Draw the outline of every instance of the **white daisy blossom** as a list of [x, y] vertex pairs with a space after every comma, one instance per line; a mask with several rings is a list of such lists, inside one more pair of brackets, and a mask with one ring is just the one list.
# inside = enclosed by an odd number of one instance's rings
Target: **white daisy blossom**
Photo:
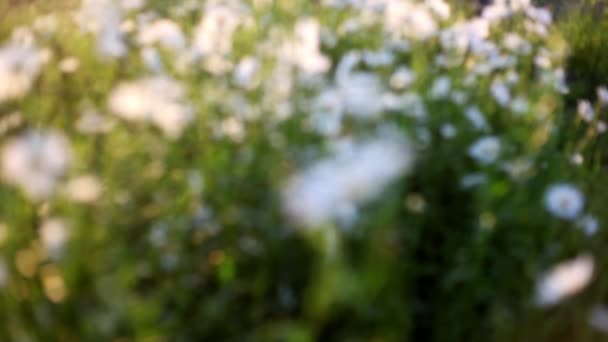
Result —
[[363, 118], [370, 118], [378, 116], [381, 112], [383, 108], [383, 103], [382, 99], [383, 91], [381, 80], [376, 74], [368, 72], [354, 72], [338, 82], [338, 87], [346, 112], [354, 117]]
[[474, 173], [463, 176], [460, 183], [462, 188], [465, 189], [469, 189], [483, 184], [487, 182], [487, 177], [485, 174], [481, 173]]
[[370, 72], [362, 72], [353, 70], [360, 61], [362, 56], [358, 53], [352, 52], [344, 55], [337, 67], [335, 78], [338, 91], [342, 100], [342, 104], [346, 113], [358, 118], [373, 118], [378, 116], [383, 109], [384, 105], [383, 100], [384, 90], [381, 80], [377, 74]]
[[0, 103], [5, 101], [23, 97], [31, 88], [35, 79], [38, 75], [42, 66], [47, 61], [47, 56], [44, 52], [30, 45], [26, 45], [14, 43], [9, 43], [0, 48]]
[[498, 137], [492, 136], [487, 136], [479, 139], [470, 146], [468, 152], [470, 157], [471, 157], [481, 164], [485, 165], [493, 163], [498, 157], [500, 153], [500, 141]]
[[578, 153], [574, 153], [569, 159], [572, 164], [579, 166], [583, 164], [584, 160], [584, 158], [582, 154]]
[[68, 182], [66, 186], [66, 193], [73, 201], [83, 203], [88, 203], [93, 202], [98, 199], [101, 194], [102, 190], [101, 184], [97, 177], [93, 175], [84, 175], [73, 179]]
[[425, 2], [428, 7], [438, 16], [443, 20], [445, 20], [449, 18], [451, 14], [451, 10], [450, 6], [446, 1], [442, 0], [426, 0]]
[[302, 172], [291, 177], [284, 188], [284, 206], [286, 213], [300, 225], [306, 227], [313, 227], [336, 220], [342, 220], [352, 218], [356, 213], [356, 207], [374, 199], [383, 191], [385, 187], [409, 169], [413, 159], [411, 148], [405, 139], [400, 136], [388, 134], [388, 136], [357, 142], [346, 143], [332, 156], [317, 162]]
[[453, 138], [457, 133], [457, 130], [455, 126], [451, 124], [448, 123], [441, 125], [440, 132], [443, 138], [449, 139]]
[[150, 121], [160, 128], [168, 138], [177, 138], [192, 120], [193, 116], [191, 109], [185, 102], [185, 94], [183, 89], [177, 81], [165, 76], [157, 76], [119, 84], [110, 94], [108, 102], [109, 109], [117, 115], [128, 121]]
[[530, 171], [533, 170], [534, 164], [532, 160], [523, 158], [505, 162], [502, 166], [503, 169], [512, 179], [517, 180], [524, 178], [526, 175], [530, 174]]
[[183, 49], [186, 45], [186, 39], [179, 25], [168, 19], [159, 19], [149, 24], [145, 24], [140, 27], [137, 36], [137, 42], [142, 45], [147, 45], [158, 44], [167, 49], [172, 50], [178, 50]]
[[62, 219], [56, 218], [49, 218], [44, 221], [41, 226], [39, 231], [42, 244], [49, 254], [56, 257], [62, 250], [69, 237], [68, 229], [66, 223]]
[[150, 71], [154, 73], [161, 73], [164, 69], [163, 61], [158, 51], [155, 47], [149, 46], [141, 48], [140, 53], [141, 59], [148, 69]]
[[402, 95], [399, 99], [404, 114], [412, 117], [420, 121], [424, 120], [427, 116], [427, 110], [424, 102], [421, 96], [416, 93], [409, 92]]
[[485, 6], [482, 12], [482, 17], [490, 22], [496, 22], [500, 21], [508, 16], [511, 12], [509, 7], [505, 1], [494, 1], [491, 5]]
[[508, 105], [511, 100], [511, 96], [510, 91], [507, 85], [501, 80], [495, 79], [492, 83], [490, 89], [492, 95], [498, 104], [504, 107]]
[[343, 100], [338, 90], [334, 88], [330, 88], [324, 90], [314, 101], [311, 118], [316, 131], [324, 135], [331, 136], [335, 136], [339, 134], [341, 129], [343, 112]]
[[562, 219], [571, 220], [576, 218], [582, 210], [584, 205], [584, 197], [578, 189], [572, 185], [564, 183], [552, 185], [545, 194], [545, 206], [548, 211], [555, 216]]
[[32, 26], [34, 30], [40, 33], [47, 35], [51, 35], [56, 33], [58, 25], [56, 15], [52, 14], [46, 14], [48, 15], [43, 15], [35, 19]]
[[401, 66], [393, 74], [390, 79], [390, 86], [395, 89], [403, 89], [408, 87], [416, 80], [416, 75], [414, 71], [406, 67]]
[[2, 173], [7, 182], [18, 186], [25, 192], [27, 196], [35, 200], [45, 199], [52, 195], [58, 180], [65, 172], [70, 160], [70, 147], [66, 138], [57, 132], [52, 131], [44, 132], [33, 131], [25, 134], [8, 142], [4, 147], [2, 153]]
[[510, 107], [513, 112], [518, 114], [522, 114], [528, 111], [529, 109], [529, 103], [527, 99], [520, 97], [518, 97], [514, 99], [513, 100]]
[[577, 113], [583, 120], [587, 122], [591, 122], [593, 120], [594, 116], [594, 111], [591, 104], [588, 100], [579, 100], [577, 106]]
[[110, 57], [121, 57], [125, 55], [127, 51], [127, 46], [124, 40], [124, 35], [120, 27], [123, 15], [123, 9], [113, 0], [83, 0], [79, 11], [76, 15], [76, 19], [80, 25], [82, 30], [93, 33], [97, 36], [98, 50], [102, 55]]
[[466, 92], [460, 90], [456, 90], [451, 93], [451, 100], [455, 103], [460, 105], [464, 105], [468, 99], [468, 96]]
[[465, 111], [465, 116], [473, 126], [475, 129], [480, 130], [484, 130], [488, 128], [488, 125], [484, 115], [479, 109], [479, 108], [475, 106], [470, 106], [472, 107], [468, 107]]
[[152, 245], [156, 247], [161, 247], [167, 244], [168, 240], [168, 228], [167, 224], [163, 223], [157, 223], [152, 226], [149, 235], [149, 240]]
[[516, 33], [510, 32], [506, 34], [503, 39], [502, 45], [509, 50], [516, 53], [521, 54], [527, 54], [532, 51], [532, 47], [530, 42], [526, 40]]
[[365, 51], [362, 58], [365, 63], [371, 67], [390, 66], [394, 63], [394, 59], [395, 57], [391, 51], [385, 50], [381, 50], [379, 51]]
[[69, 57], [62, 59], [59, 64], [59, 69], [64, 73], [68, 74], [73, 73], [78, 69], [80, 65], [80, 61], [77, 58], [73, 57]]
[[449, 94], [451, 89], [451, 81], [449, 77], [445, 76], [441, 76], [435, 80], [431, 87], [430, 92], [430, 97], [434, 99], [446, 98]]
[[317, 74], [324, 73], [330, 68], [331, 64], [329, 58], [323, 55], [320, 50], [321, 41], [320, 36], [320, 24], [315, 18], [306, 18], [298, 21], [295, 26], [295, 41], [286, 48], [291, 50], [287, 52], [290, 58], [300, 70], [308, 74]]
[[258, 82], [257, 78], [260, 68], [260, 62], [256, 58], [251, 56], [247, 56], [242, 59], [237, 66], [234, 71], [233, 79], [236, 84], [241, 87], [246, 89], [250, 89], [255, 88]]
[[[425, 40], [436, 34], [439, 30], [439, 26], [429, 8], [424, 4], [419, 4], [413, 3], [408, 0], [388, 0], [385, 10], [385, 18], [384, 22], [387, 31], [397, 37], [406, 36], [404, 37], [420, 40]], [[441, 6], [434, 6], [438, 8]]]
[[481, 45], [489, 35], [489, 22], [481, 18], [477, 18], [460, 23], [457, 23], [443, 30], [440, 34], [440, 42], [445, 49], [454, 49], [461, 52], [465, 51], [470, 47], [476, 47]]
[[106, 116], [101, 115], [96, 110], [88, 109], [83, 111], [79, 118], [76, 122], [75, 126], [77, 130], [81, 133], [86, 134], [101, 134], [109, 132], [113, 128], [115, 123]]
[[598, 231], [599, 227], [599, 223], [597, 219], [593, 216], [589, 214], [587, 214], [578, 219], [577, 223], [576, 223], [578, 228], [582, 229], [585, 234], [589, 236], [593, 235]]
[[596, 305], [591, 311], [588, 318], [588, 322], [590, 326], [596, 330], [605, 334], [608, 333], [608, 310], [605, 306], [601, 305]]
[[563, 300], [572, 296], [579, 292], [587, 286], [591, 280], [594, 272], [594, 259], [589, 255], [583, 255], [563, 262], [557, 265], [548, 271], [537, 284], [536, 291], [536, 304], [540, 306], [551, 306], [556, 304]]
[[605, 87], [605, 86], [601, 86], [597, 88], [597, 96], [599, 103], [603, 105], [607, 105], [608, 103], [608, 88]]
[[546, 8], [541, 8], [533, 6], [529, 6], [527, 3], [525, 10], [526, 14], [532, 19], [540, 24], [545, 25], [550, 25], [553, 20], [552, 15], [550, 10]]
[[204, 13], [205, 13], [195, 30], [194, 37], [194, 50], [202, 57], [214, 54], [224, 56], [229, 55], [232, 50], [232, 41], [234, 33], [243, 20], [243, 14], [236, 8], [223, 5], [208, 5]]
[[120, 4], [123, 9], [128, 10], [134, 10], [142, 8], [145, 4], [147, 0], [120, 0]]

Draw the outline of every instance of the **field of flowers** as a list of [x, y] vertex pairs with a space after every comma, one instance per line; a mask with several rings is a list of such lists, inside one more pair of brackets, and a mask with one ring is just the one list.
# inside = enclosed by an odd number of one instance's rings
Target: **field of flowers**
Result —
[[528, 0], [499, 0], [480, 9], [475, 2], [440, 0], [52, 0], [26, 4], [19, 1], [0, 2], [0, 341], [505, 341], [608, 341], [608, 231], [608, 185], [606, 181], [608, 113], [607, 63], [608, 37], [600, 35], [608, 20], [581, 12], [555, 24], [551, 10]]

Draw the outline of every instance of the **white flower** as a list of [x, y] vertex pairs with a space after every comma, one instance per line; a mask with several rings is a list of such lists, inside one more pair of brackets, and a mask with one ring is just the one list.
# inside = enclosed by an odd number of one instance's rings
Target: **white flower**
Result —
[[504, 171], [508, 173], [510, 177], [516, 180], [521, 179], [527, 175], [529, 175], [534, 165], [532, 160], [525, 158], [516, 159], [511, 161], [505, 162], [502, 167], [503, 167]]
[[470, 156], [474, 159], [481, 164], [485, 165], [493, 163], [498, 157], [500, 153], [500, 142], [499, 138], [492, 136], [487, 136], [479, 139], [474, 143], [470, 147], [468, 151]]
[[441, 76], [436, 79], [431, 87], [430, 94], [431, 99], [438, 99], [447, 97], [449, 95], [451, 88], [451, 81], [449, 77], [445, 76]]
[[247, 56], [242, 59], [234, 70], [234, 74], [233, 78], [235, 83], [239, 86], [245, 89], [250, 89], [254, 88], [258, 84], [257, 77], [260, 67], [260, 63], [255, 57]]
[[439, 25], [434, 18], [429, 8], [423, 4], [416, 4], [408, 1], [396, 0], [389, 0], [385, 9], [385, 24], [386, 30], [394, 36], [399, 37], [405, 37], [420, 40], [425, 40], [436, 34], [439, 29]]
[[142, 8], [145, 4], [147, 0], [120, 0], [120, 4], [123, 9], [128, 10], [134, 10]]
[[232, 50], [233, 35], [236, 30], [243, 20], [243, 16], [240, 10], [234, 7], [223, 5], [208, 5], [204, 13], [205, 13], [195, 30], [194, 37], [194, 50], [201, 56], [215, 55], [228, 56]]
[[435, 14], [439, 16], [441, 19], [445, 20], [449, 18], [451, 14], [451, 9], [449, 4], [443, 0], [426, 0], [426, 3], [428, 7], [432, 9]]
[[163, 47], [169, 50], [174, 50], [172, 51], [183, 49], [186, 45], [186, 40], [180, 27], [175, 22], [168, 19], [159, 19], [149, 24], [145, 24], [140, 27], [137, 37], [137, 42], [142, 45], [148, 45], [159, 44]]
[[605, 87], [605, 86], [601, 86], [597, 88], [597, 97], [600, 104], [604, 105], [608, 104], [608, 88]]
[[123, 9], [113, 0], [84, 0], [77, 15], [76, 19], [84, 31], [91, 32], [97, 35], [98, 50], [102, 55], [110, 57], [121, 57], [125, 55], [127, 51], [127, 46], [124, 40], [124, 35], [120, 27], [123, 15]]
[[379, 51], [365, 51], [363, 55], [363, 61], [368, 65], [372, 67], [389, 66], [393, 63], [395, 58], [392, 52], [388, 50], [381, 50]]
[[489, 35], [489, 23], [485, 20], [481, 18], [477, 18], [463, 22], [454, 24], [451, 26], [443, 30], [440, 34], [440, 42], [445, 49], [454, 49], [461, 52], [465, 51], [470, 47], [476, 47], [482, 45], [482, 43]]
[[114, 122], [108, 119], [108, 117], [100, 115], [99, 113], [93, 110], [89, 109], [84, 111], [76, 122], [76, 128], [80, 133], [87, 134], [100, 134], [109, 132], [114, 126]]
[[513, 52], [520, 54], [529, 54], [532, 49], [530, 42], [524, 39], [519, 35], [512, 32], [508, 32], [504, 37], [502, 43], [504, 47]]
[[529, 103], [527, 99], [520, 97], [516, 97], [511, 103], [511, 109], [514, 113], [521, 114], [526, 113], [529, 109]]
[[39, 17], [35, 19], [32, 26], [36, 31], [46, 35], [51, 35], [56, 32], [57, 28], [57, 19], [56, 15], [52, 14], [47, 14], [49, 15], [44, 15]]
[[491, 5], [485, 6], [482, 12], [482, 17], [492, 23], [500, 21], [505, 18], [511, 14], [511, 10], [505, 1], [494, 1]]
[[65, 222], [61, 219], [57, 218], [49, 218], [44, 221], [41, 226], [39, 231], [41, 240], [44, 247], [52, 256], [57, 256], [62, 250], [65, 244], [69, 237], [67, 226]]
[[401, 66], [393, 74], [390, 79], [390, 83], [391, 87], [398, 90], [406, 88], [412, 84], [416, 80], [416, 75], [414, 71], [406, 67]]
[[381, 112], [383, 108], [383, 100], [382, 102], [383, 88], [380, 79], [376, 74], [367, 72], [353, 72], [338, 83], [338, 87], [346, 112], [354, 117], [363, 118], [370, 118], [378, 116]]
[[549, 69], [552, 67], [551, 54], [548, 50], [544, 48], [540, 48], [534, 60], [535, 64], [540, 68], [545, 69]]
[[590, 102], [586, 100], [579, 100], [578, 102], [577, 109], [577, 113], [583, 120], [587, 122], [591, 122], [593, 120], [594, 116], [594, 111], [592, 107]]
[[427, 110], [424, 102], [421, 96], [416, 93], [409, 92], [402, 95], [400, 99], [402, 104], [404, 114], [412, 117], [419, 120], [424, 120], [427, 116]]
[[488, 125], [483, 114], [479, 109], [479, 108], [475, 106], [470, 106], [472, 107], [468, 107], [465, 111], [465, 117], [468, 119], [475, 129], [482, 130], [486, 130], [488, 127]]
[[316, 98], [314, 103], [311, 117], [316, 130], [321, 134], [329, 136], [335, 136], [340, 133], [342, 125], [343, 105], [343, 101], [338, 90], [331, 88], [325, 90]]
[[166, 136], [173, 139], [179, 137], [183, 131], [193, 118], [191, 109], [185, 102], [185, 94], [181, 84], [170, 78], [163, 76], [145, 78], [135, 81], [120, 83], [109, 95], [108, 105], [111, 111], [126, 120], [133, 121], [150, 121], [160, 128]]
[[546, 8], [541, 8], [533, 6], [527, 6], [526, 10], [526, 14], [532, 19], [543, 25], [550, 25], [552, 22], [552, 15], [550, 10]]
[[592, 310], [589, 315], [588, 320], [589, 325], [596, 330], [605, 334], [608, 333], [608, 310], [605, 306], [601, 305], [596, 305]]
[[492, 95], [498, 104], [504, 107], [508, 105], [511, 99], [510, 91], [507, 85], [501, 80], [495, 79], [492, 83], [490, 89]]
[[140, 53], [141, 58], [144, 64], [145, 64], [149, 71], [156, 73], [162, 72], [164, 68], [162, 59], [158, 51], [155, 47], [148, 46], [141, 48]]
[[575, 187], [569, 184], [563, 183], [552, 185], [545, 194], [545, 206], [548, 211], [555, 216], [562, 219], [572, 220], [578, 216], [583, 208], [584, 204], [584, 198], [580, 191]]
[[31, 88], [35, 79], [38, 75], [42, 66], [46, 61], [47, 57], [43, 51], [29, 45], [24, 45], [13, 43], [10, 43], [0, 48], [0, 103], [8, 100], [17, 99], [23, 97]]
[[154, 246], [159, 248], [167, 244], [168, 240], [168, 225], [163, 222], [156, 222], [151, 228], [149, 235], [149, 242]]
[[245, 130], [243, 122], [239, 119], [233, 116], [230, 116], [220, 122], [217, 128], [218, 133], [222, 136], [226, 136], [230, 138], [236, 142], [240, 142], [244, 139], [245, 135]]
[[447, 139], [451, 139], [452, 138], [457, 134], [457, 130], [455, 126], [451, 124], [443, 124], [440, 129], [441, 136]]
[[66, 193], [73, 201], [83, 203], [89, 203], [93, 202], [98, 199], [102, 191], [102, 187], [100, 182], [98, 178], [93, 175], [84, 175], [73, 179], [68, 182], [66, 186]]
[[408, 143], [401, 137], [392, 132], [386, 132], [382, 137], [359, 142], [348, 142], [341, 144], [333, 156], [319, 161], [300, 173], [293, 176], [289, 179], [284, 189], [284, 206], [287, 214], [300, 225], [306, 227], [313, 227], [336, 220], [351, 221], [356, 215], [356, 207], [377, 197], [384, 189], [388, 185], [405, 172], [410, 166], [412, 162], [412, 153]]
[[284, 48], [283, 54], [297, 66], [301, 70], [306, 74], [312, 75], [325, 73], [330, 68], [331, 64], [329, 58], [323, 55], [320, 50], [321, 41], [320, 36], [320, 25], [316, 19], [312, 18], [306, 18], [298, 21], [295, 26], [294, 41], [286, 44]]
[[78, 69], [80, 65], [80, 61], [77, 58], [73, 57], [68, 57], [63, 59], [62, 59], [59, 64], [59, 68], [62, 72], [67, 74], [72, 73], [73, 73]]
[[537, 284], [536, 293], [536, 304], [540, 306], [551, 306], [556, 304], [562, 300], [571, 297], [586, 287], [592, 278], [594, 270], [594, 261], [592, 257], [588, 255], [583, 255], [563, 262], [557, 265], [548, 271]]
[[64, 174], [70, 160], [70, 145], [64, 136], [54, 131], [44, 132], [35, 131], [27, 133], [8, 142], [3, 149], [2, 158], [2, 171], [6, 181], [22, 188], [29, 197], [35, 200], [39, 200], [47, 198], [51, 195], [55, 188], [57, 180]]
[[577, 227], [578, 227], [583, 230], [585, 234], [589, 236], [594, 235], [597, 231], [599, 227], [599, 223], [597, 219], [593, 216], [589, 214], [582, 216], [577, 222]]
[[487, 182], [487, 177], [485, 174], [481, 173], [474, 173], [463, 176], [461, 180], [461, 187], [464, 189], [469, 189], [483, 184]]
[[570, 162], [575, 165], [579, 166], [583, 164], [584, 160], [584, 158], [582, 154], [578, 153], [574, 153], [570, 158]]

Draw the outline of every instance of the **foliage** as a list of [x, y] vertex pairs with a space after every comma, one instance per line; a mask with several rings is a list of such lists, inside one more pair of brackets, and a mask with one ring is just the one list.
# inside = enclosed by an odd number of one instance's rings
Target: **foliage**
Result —
[[559, 29], [570, 44], [570, 50], [568, 61], [568, 68], [569, 82], [571, 91], [567, 99], [570, 104], [575, 103], [577, 99], [583, 98], [594, 99], [597, 87], [606, 83], [608, 76], [608, 39], [604, 33], [608, 26], [605, 4], [597, 1], [586, 1], [579, 7], [563, 14], [564, 18], [559, 23]]

